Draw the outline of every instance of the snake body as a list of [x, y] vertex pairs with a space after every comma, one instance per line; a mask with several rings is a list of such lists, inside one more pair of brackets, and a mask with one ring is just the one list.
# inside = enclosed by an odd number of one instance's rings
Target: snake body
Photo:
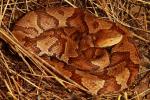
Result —
[[40, 10], [32, 11], [28, 13], [22, 18], [16, 22], [15, 26], [12, 32], [21, 44], [28, 50], [36, 54], [46, 61], [54, 66], [56, 70], [57, 70], [63, 75], [73, 80], [87, 89], [93, 94], [102, 93], [111, 93], [116, 91], [120, 91], [126, 88], [134, 81], [139, 69], [139, 57], [138, 52], [136, 47], [132, 41], [131, 37], [131, 33], [125, 28], [123, 28], [112, 22], [107, 20], [97, 18], [88, 12], [88, 11], [77, 8], [67, 7], [60, 7], [58, 8], [47, 8], [44, 10]]

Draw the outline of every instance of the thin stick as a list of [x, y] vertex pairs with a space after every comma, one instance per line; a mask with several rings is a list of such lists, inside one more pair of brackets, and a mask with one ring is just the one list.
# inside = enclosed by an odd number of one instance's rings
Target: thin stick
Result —
[[66, 0], [63, 0], [66, 2], [70, 5], [75, 8], [77, 8], [77, 6], [73, 5], [70, 1]]
[[143, 3], [143, 4], [147, 4], [150, 5], [150, 2], [147, 2], [143, 0], [136, 0]]
[[16, 96], [13, 95], [13, 93], [6, 80], [4, 78], [4, 82], [6, 86], [9, 91], [9, 94], [16, 100], [18, 100]]
[[139, 95], [135, 96], [129, 100], [132, 100], [136, 98], [137, 98], [137, 96], [140, 96], [148, 92], [150, 92], [150, 88], [146, 90], [138, 94]]

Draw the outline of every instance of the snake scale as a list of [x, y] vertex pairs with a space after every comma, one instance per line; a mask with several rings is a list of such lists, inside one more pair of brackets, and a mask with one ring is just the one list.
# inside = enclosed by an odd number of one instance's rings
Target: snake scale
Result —
[[132, 35], [130, 31], [120, 25], [110, 21], [103, 19], [98, 18], [93, 15], [87, 11], [79, 8], [65, 7], [59, 7], [57, 8], [47, 8], [43, 10], [38, 10], [29, 12], [18, 21], [16, 23], [14, 28], [12, 32], [24, 48], [36, 54], [53, 66], [61, 73], [61, 75], [65, 76], [73, 80], [79, 84], [83, 86], [93, 94], [102, 93], [110, 93], [120, 91], [127, 88], [135, 79], [138, 73], [139, 69], [139, 61], [140, 63], [139, 55], [137, 49], [132, 40]]

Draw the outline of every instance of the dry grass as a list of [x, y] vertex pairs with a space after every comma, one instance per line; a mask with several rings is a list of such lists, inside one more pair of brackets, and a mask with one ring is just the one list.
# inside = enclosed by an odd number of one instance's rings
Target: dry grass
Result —
[[[79, 99], [92, 99], [94, 98], [98, 100], [109, 99], [115, 99], [122, 100], [123, 98], [126, 100], [130, 99], [133, 100], [139, 100], [148, 97], [148, 93], [150, 93], [150, 89], [148, 87], [140, 93], [136, 93], [136, 89], [134, 90], [140, 81], [148, 75], [147, 79], [150, 77], [149, 73], [150, 71], [149, 67], [150, 63], [149, 61], [150, 57], [149, 58], [150, 52], [149, 54], [150, 42], [150, 2], [145, 0], [86, 0], [0, 0], [0, 36], [2, 40], [0, 40], [0, 70], [1, 68], [0, 75], [0, 99], [25, 99], [30, 100], [35, 98], [39, 100], [44, 99], [48, 100], [51, 99], [68, 99], [74, 98]], [[26, 50], [20, 46], [18, 42], [15, 38], [11, 33], [14, 23], [17, 20], [22, 16], [29, 11], [45, 7], [50, 7], [53, 6], [66, 6], [79, 7], [87, 9], [96, 16], [114, 21], [114, 22], [119, 23], [129, 28], [134, 31], [133, 36], [135, 37], [135, 41], [139, 47], [142, 57], [148, 60], [143, 60], [142, 67], [136, 84], [130, 89], [126, 91], [119, 94], [108, 94], [96, 96], [90, 96], [86, 97], [87, 95], [86, 93], [77, 89], [73, 92], [65, 87], [68, 86], [73, 87], [77, 87], [84, 91], [89, 92], [85, 88], [77, 84], [73, 81], [67, 78], [63, 78], [58, 75], [53, 67], [36, 55]], [[4, 40], [5, 42], [1, 41]]]

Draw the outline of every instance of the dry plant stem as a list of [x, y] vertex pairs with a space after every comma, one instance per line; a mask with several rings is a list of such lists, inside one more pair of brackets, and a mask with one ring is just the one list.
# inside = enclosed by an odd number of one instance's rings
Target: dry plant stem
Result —
[[[11, 77], [11, 79], [12, 79], [16, 89], [17, 89], [17, 94], [18, 92], [19, 96], [22, 96], [23, 98], [23, 94], [20, 92], [22, 92], [19, 88], [18, 84], [15, 80], [14, 77]], [[29, 98], [25, 97], [27, 100], [29, 100]], [[26, 93], [27, 93], [27, 92], [26, 91]]]
[[142, 37], [134, 33], [132, 33], [133, 36], [147, 43], [150, 43], [150, 41], [145, 39], [145, 38]]
[[[114, 12], [114, 7], [111, 3], [110, 5], [110, 9], [107, 5], [107, 10], [108, 8], [112, 17], [113, 18], [114, 18], [118, 17], [115, 11]], [[107, 1], [112, 2], [110, 0]], [[103, 0], [103, 1], [104, 1], [105, 0]]]
[[7, 72], [6, 73], [6, 74], [8, 81], [7, 81], [9, 85], [9, 86], [13, 92], [15, 90], [13, 86], [12, 87], [12, 83], [9, 76]]
[[94, 15], [98, 17], [98, 14], [94, 6], [94, 4], [92, 0], [89, 0], [92, 7], [95, 13]]
[[[22, 76], [11, 69], [9, 67], [6, 61], [4, 58], [2, 52], [0, 52], [1, 55], [2, 57], [4, 62], [3, 62], [8, 71], [11, 73], [18, 75], [20, 77], [32, 85], [37, 88], [40, 89], [38, 86], [36, 86], [35, 84], [30, 81]], [[9, 77], [8, 77], [9, 83], [11, 83]], [[11, 86], [11, 87], [13, 87]], [[7, 74], [6, 74], [7, 75]], [[10, 84], [11, 85], [11, 84]]]
[[[150, 69], [147, 69], [147, 70], [140, 72], [139, 75], [145, 73], [149, 72], [150, 70]], [[143, 65], [142, 67], [144, 67]]]
[[[59, 100], [65, 100], [55, 94], [51, 92], [48, 91], [48, 94], [50, 94], [54, 97], [55, 97]], [[45, 96], [46, 98], [46, 95]], [[39, 100], [40, 100], [40, 99], [39, 98]]]
[[141, 96], [146, 95], [144, 94], [150, 92], [150, 88], [138, 94], [129, 100], [133, 100], [139, 96]]
[[[51, 78], [55, 79], [55, 77], [53, 76], [44, 75], [40, 75], [28, 73], [23, 71], [22, 73], [34, 76], [41, 78], [41, 77], [44, 78]], [[64, 83], [66, 83], [74, 86], [75, 85], [71, 84], [68, 82], [64, 80], [60, 80]], [[48, 84], [47, 83], [47, 85], [48, 85]]]
[[[26, 90], [15, 81], [14, 77], [11, 77], [13, 81], [16, 86], [17, 88], [18, 86], [18, 94], [19, 92], [20, 91], [27, 93], [28, 93]], [[20, 94], [21, 94], [21, 93], [20, 92]]]
[[27, 0], [25, 1], [26, 3], [26, 10], [29, 11], [29, 8]]
[[[15, 50], [16, 50], [19, 55], [28, 67], [30, 71], [34, 74], [36, 74], [30, 65], [26, 60], [20, 51], [20, 49], [19, 51], [17, 47], [13, 48], [15, 47], [11, 47]], [[34, 61], [34, 63], [37, 67], [42, 73], [42, 74], [47, 75], [45, 71], [32, 59], [29, 57], [29, 58], [33, 63]]]
[[137, 95], [136, 100], [140, 100], [140, 97], [138, 93], [136, 91], [136, 97]]
[[12, 70], [10, 71], [23, 79], [30, 84], [38, 89], [42, 89], [36, 85], [29, 80], [19, 74]]
[[3, 6], [3, 2], [1, 2], [0, 15], [0, 25], [1, 27], [1, 23], [3, 18], [2, 14], [3, 10], [2, 4]]
[[[112, 22], [112, 18], [110, 12], [108, 8], [108, 4], [107, 6], [106, 1], [103, 0], [103, 3], [100, 5], [96, 3], [94, 3], [98, 8], [103, 9], [104, 9], [104, 10], [106, 13], [110, 21], [111, 20]], [[100, 2], [100, 1], [99, 0], [99, 2]]]
[[[32, 1], [32, 3], [36, 4], [38, 6], [45, 8], [44, 6], [39, 4], [35, 1]], [[28, 1], [28, 3], [29, 3], [29, 2]]]
[[[45, 91], [48, 92], [50, 93], [48, 94], [51, 94], [55, 97], [61, 98], [55, 94], [51, 93], [53, 92]], [[44, 82], [46, 81], [41, 81], [42, 83], [48, 86], [50, 86], [49, 83]]]
[[[3, 4], [3, 0], [2, 1], [0, 7], [3, 8], [3, 6], [9, 5], [10, 6], [15, 4], [15, 2], [13, 3]], [[26, 2], [19, 1], [21, 2], [17, 1], [16, 4], [24, 4]], [[28, 0], [27, 3], [35, 2], [33, 0]]]
[[[51, 74], [51, 75], [54, 76], [56, 80], [63, 86], [66, 88], [65, 84], [63, 83], [63, 81], [62, 81], [63, 80], [57, 77], [54, 73], [50, 71], [47, 67], [45, 67], [41, 62], [44, 62], [44, 65], [46, 62], [42, 61], [42, 59], [41, 58], [38, 58], [33, 60], [31, 57], [30, 60], [37, 64], [38, 67], [40, 65], [44, 69]], [[34, 57], [38, 57], [38, 56], [34, 55]], [[48, 63], [47, 65], [49, 65]], [[41, 61], [41, 62], [38, 61]], [[51, 65], [50, 68], [51, 68]], [[41, 60], [40, 60], [41, 59]]]
[[14, 85], [16, 89], [20, 96], [20, 94], [19, 89], [17, 85], [13, 76], [9, 77], [13, 80]]
[[[7, 9], [7, 7], [10, 1], [10, 0], [7, 0], [7, 3], [4, 9], [4, 10], [2, 9], [2, 7], [1, 7], [1, 13], [2, 13], [2, 16], [0, 17], [0, 27], [1, 27], [2, 20], [6, 12]], [[3, 0], [2, 1], [3, 2]], [[3, 4], [3, 3], [2, 3]], [[3, 10], [3, 11], [2, 11]]]
[[0, 54], [2, 58], [4, 66], [5, 66], [8, 71], [9, 71], [9, 69], [8, 64], [7, 64], [5, 59], [1, 50], [0, 49]]
[[146, 4], [150, 5], [150, 2], [147, 2], [143, 0], [136, 0], [144, 4]]
[[22, 88], [16, 81], [14, 78], [15, 77], [11, 77], [14, 83], [17, 90], [19, 94], [20, 95], [21, 95], [20, 91], [23, 92], [27, 93], [27, 91]]
[[[131, 26], [127, 24], [122, 22], [116, 18], [114, 18], [117, 22], [124, 26], [137, 30], [144, 31], [141, 29], [134, 27]], [[132, 32], [132, 35], [141, 40], [149, 43], [150, 41], [143, 38], [139, 36], [134, 33], [134, 35]], [[150, 33], [150, 31], [149, 30], [145, 30], [146, 33], [147, 32]]]
[[11, 8], [11, 12], [12, 10], [10, 17], [8, 28], [9, 27], [11, 26], [9, 25], [13, 22], [11, 21], [14, 20], [14, 15], [16, 8], [17, 0], [14, 2], [13, 8]]
[[66, 2], [70, 5], [75, 8], [76, 8], [78, 7], [73, 4], [68, 0], [63, 0]]
[[[107, 94], [103, 95], [103, 94], [99, 96], [102, 97], [106, 97], [111, 99], [112, 97], [116, 97], [117, 99], [118, 95], [119, 94], [114, 94], [116, 93], [112, 94]], [[122, 95], [121, 94], [121, 96], [122, 96]]]
[[119, 95], [117, 99], [117, 100], [121, 100], [121, 96], [123, 95]]
[[1, 1], [0, 10], [0, 14], [2, 14], [3, 10], [3, 1]]
[[32, 73], [36, 74], [33, 69], [30, 65], [25, 59], [22, 54], [18, 52], [19, 55], [28, 67], [31, 73]]
[[[9, 77], [6, 71], [6, 74], [8, 81], [5, 79], [3, 80], [6, 86], [9, 91], [9, 94], [16, 100], [18, 99], [14, 96], [12, 91], [14, 90]], [[11, 72], [11, 70], [10, 70], [8, 65], [1, 51], [0, 50], [0, 54], [3, 60], [4, 65], [9, 72]], [[8, 86], [8, 84], [9, 84], [9, 85]]]
[[34, 74], [22, 71], [22, 73], [29, 75], [35, 76], [38, 77], [47, 78], [51, 78], [55, 79], [54, 76], [52, 76], [44, 75], [42, 72], [42, 75], [35, 74], [33, 73]]
[[[1, 33], [3, 38], [8, 41], [10, 41], [8, 42], [12, 44], [10, 45], [15, 45], [15, 47], [25, 55], [30, 58], [32, 62], [34, 59], [34, 63], [35, 62], [44, 69], [48, 72], [53, 76], [54, 76], [57, 81], [66, 88], [66, 87], [63, 82], [62, 79], [58, 78], [55, 74], [43, 65], [44, 63], [47, 67], [48, 66], [54, 70], [59, 73], [55, 68], [50, 65], [45, 61], [38, 56], [33, 53], [32, 54], [20, 46], [18, 42], [17, 43], [17, 39], [16, 41], [11, 38], [12, 36], [6, 32], [6, 31], [1, 28], [0, 29], [0, 33]], [[87, 91], [85, 92], [90, 93], [88, 90], [83, 87], [72, 80], [66, 77], [63, 78], [65, 78], [72, 83], [74, 83], [72, 85], [81, 89], [82, 90]], [[19, 76], [25, 80], [27, 81], [34, 86], [40, 88], [34, 84], [20, 75], [18, 73], [18, 77]]]
[[4, 78], [4, 82], [6, 86], [9, 91], [8, 93], [12, 96], [14, 100], [18, 100], [17, 97], [13, 95], [13, 93], [6, 80]]
[[128, 100], [128, 96], [127, 92], [124, 92], [124, 96], [125, 100]]
[[23, 13], [26, 13], [25, 11], [27, 10], [25, 9], [21, 9], [17, 7], [16, 8], [16, 9]]
[[[41, 76], [39, 80], [38, 86], [40, 86], [42, 82], [41, 82], [43, 78], [41, 74]], [[37, 91], [39, 91], [38, 89]]]

